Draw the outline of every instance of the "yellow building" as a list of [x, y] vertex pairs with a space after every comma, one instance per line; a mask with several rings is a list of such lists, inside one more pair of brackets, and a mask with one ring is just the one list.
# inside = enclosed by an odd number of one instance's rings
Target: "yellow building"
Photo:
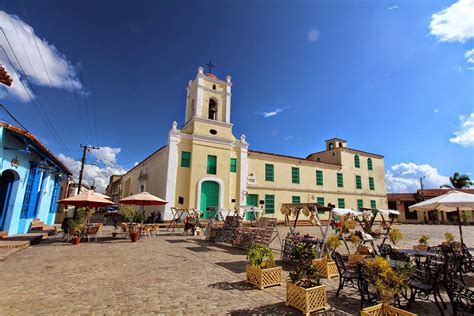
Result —
[[349, 208], [368, 207], [386, 208], [387, 206], [383, 156], [348, 148], [345, 140], [335, 138], [326, 141], [326, 149], [303, 158], [249, 150], [249, 145], [244, 134], [238, 138], [233, 136], [230, 117], [231, 109], [231, 76], [222, 81], [212, 74], [204, 74], [203, 68], [200, 67], [194, 80], [189, 81], [187, 88], [186, 113], [184, 124], [180, 129], [175, 121], [168, 133], [168, 144], [159, 149], [121, 177], [122, 198], [145, 190], [170, 202], [162, 210], [165, 219], [171, 218], [170, 207], [185, 208], [196, 208], [203, 211], [206, 218], [213, 209], [232, 209], [247, 205], [254, 205], [279, 218], [284, 218], [279, 210], [282, 203], [314, 202], [326, 205], [330, 203], [336, 206]]

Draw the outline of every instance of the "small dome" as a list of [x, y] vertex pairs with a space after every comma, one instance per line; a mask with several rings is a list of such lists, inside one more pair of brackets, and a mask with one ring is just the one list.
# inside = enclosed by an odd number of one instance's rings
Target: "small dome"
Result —
[[215, 74], [209, 73], [208, 72], [207, 76], [213, 79], [218, 79], [217, 76], [213, 75]]

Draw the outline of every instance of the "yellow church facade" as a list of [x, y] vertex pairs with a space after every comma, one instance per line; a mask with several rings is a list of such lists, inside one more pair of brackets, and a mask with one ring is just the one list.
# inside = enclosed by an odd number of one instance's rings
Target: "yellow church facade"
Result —
[[244, 135], [237, 138], [232, 134], [231, 111], [231, 95], [232, 81], [229, 75], [223, 81], [212, 74], [205, 74], [203, 68], [199, 67], [195, 79], [188, 82], [185, 121], [180, 129], [175, 121], [168, 133], [168, 143], [128, 171], [121, 179], [121, 196], [125, 197], [145, 190], [170, 202], [161, 210], [166, 220], [171, 218], [170, 207], [183, 208], [195, 208], [203, 211], [204, 217], [208, 217], [217, 209], [234, 210], [250, 205], [263, 209], [266, 215], [283, 219], [283, 215], [279, 211], [282, 203], [312, 202], [327, 205], [356, 209], [362, 207], [387, 208], [386, 189], [383, 156], [348, 148], [345, 140], [335, 138], [326, 141], [325, 150], [311, 154], [304, 158], [249, 150], [249, 144]]

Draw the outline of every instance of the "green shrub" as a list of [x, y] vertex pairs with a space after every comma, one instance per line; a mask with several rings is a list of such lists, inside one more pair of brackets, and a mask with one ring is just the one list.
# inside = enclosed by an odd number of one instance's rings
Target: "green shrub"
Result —
[[445, 239], [446, 242], [451, 243], [453, 242], [455, 238], [454, 234], [450, 232], [446, 232], [444, 235]]
[[418, 241], [419, 245], [428, 246], [428, 244], [429, 236], [424, 234], [422, 235], [421, 235]]
[[269, 246], [257, 244], [254, 244], [249, 250], [246, 258], [251, 266], [257, 267], [263, 269], [268, 268], [275, 267], [275, 261], [273, 253]]
[[289, 274], [290, 281], [294, 284], [304, 288], [309, 288], [320, 285], [319, 279], [319, 275], [317, 269], [312, 265], [312, 260], [316, 258], [318, 254], [318, 252], [315, 245], [313, 244], [302, 242], [297, 242], [292, 250], [292, 258], [298, 261], [294, 268]]
[[404, 238], [404, 236], [402, 232], [397, 228], [392, 228], [389, 233], [388, 236], [392, 243], [395, 245]]

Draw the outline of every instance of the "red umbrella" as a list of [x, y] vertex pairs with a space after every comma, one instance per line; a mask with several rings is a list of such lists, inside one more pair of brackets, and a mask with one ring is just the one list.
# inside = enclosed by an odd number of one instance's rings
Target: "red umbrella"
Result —
[[147, 192], [143, 192], [121, 199], [119, 202], [123, 204], [132, 205], [148, 206], [155, 205], [163, 205], [168, 203], [168, 202]]
[[78, 207], [86, 207], [93, 208], [112, 205], [116, 204], [98, 195], [92, 190], [85, 193], [77, 195], [64, 199], [58, 201], [57, 203], [67, 205]]

